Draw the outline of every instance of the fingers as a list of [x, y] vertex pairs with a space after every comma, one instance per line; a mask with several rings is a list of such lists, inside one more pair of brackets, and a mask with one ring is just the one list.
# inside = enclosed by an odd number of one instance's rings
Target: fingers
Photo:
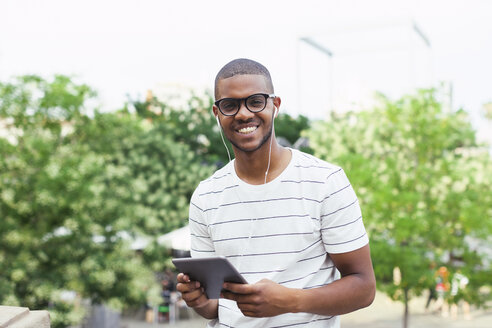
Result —
[[238, 307], [245, 316], [252, 317], [266, 317], [273, 316], [287, 312], [282, 306], [285, 298], [285, 293], [286, 287], [283, 287], [272, 281], [264, 279], [254, 284], [244, 284], [226, 283], [223, 285], [224, 289], [221, 294], [221, 297], [235, 301]]
[[179, 273], [177, 276], [177, 282], [179, 283], [183, 283], [190, 282], [190, 280], [189, 276], [183, 273]]
[[196, 291], [201, 289], [200, 283], [198, 282], [192, 281], [194, 282], [184, 283], [179, 283], [176, 285], [176, 289], [183, 294], [184, 294]]
[[254, 295], [243, 295], [234, 293], [229, 291], [223, 290], [220, 297], [227, 299], [232, 300], [236, 302], [238, 307], [245, 316], [254, 317], [260, 317], [260, 312], [259, 314], [258, 307], [260, 305], [255, 302], [256, 298]]
[[237, 284], [228, 283], [224, 283], [223, 286], [223, 288], [221, 292], [220, 297], [238, 302], [239, 300], [239, 290], [235, 285]]
[[177, 282], [176, 288], [182, 295], [183, 299], [189, 307], [199, 307], [204, 305], [209, 301], [205, 294], [203, 287], [201, 287], [200, 283], [196, 281], [191, 281], [188, 275], [180, 273], [177, 277], [178, 284]]
[[223, 290], [220, 295], [221, 298], [223, 298], [235, 301], [237, 302], [238, 300], [239, 295], [233, 293], [228, 291]]
[[190, 276], [184, 275], [186, 274], [179, 273], [177, 277], [177, 283], [176, 287], [179, 292], [184, 293], [192, 292], [193, 291], [200, 287], [200, 283], [196, 281], [191, 281], [189, 277]]
[[198, 308], [199, 308], [207, 304], [209, 300], [208, 299], [205, 294], [203, 288], [199, 288], [191, 292], [181, 295], [183, 299], [189, 307]]
[[258, 305], [261, 300], [259, 296], [255, 294], [237, 294], [229, 291], [223, 290], [221, 294], [221, 297], [227, 299], [235, 301], [238, 304], [251, 304]]
[[261, 292], [256, 285], [244, 284], [228, 283], [224, 283], [223, 286], [224, 289], [222, 290], [221, 297], [231, 300], [233, 300], [239, 303], [250, 303], [250, 304], [258, 302], [258, 296]]
[[238, 294], [250, 294], [255, 292], [255, 289], [254, 285], [245, 284], [227, 283], [223, 283], [223, 288], [228, 291]]

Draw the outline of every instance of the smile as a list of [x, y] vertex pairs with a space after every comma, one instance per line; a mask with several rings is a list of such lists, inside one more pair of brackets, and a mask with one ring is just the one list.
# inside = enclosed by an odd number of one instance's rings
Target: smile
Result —
[[243, 134], [247, 134], [252, 132], [256, 130], [258, 128], [255, 126], [250, 126], [252, 127], [247, 127], [237, 130], [239, 133]]

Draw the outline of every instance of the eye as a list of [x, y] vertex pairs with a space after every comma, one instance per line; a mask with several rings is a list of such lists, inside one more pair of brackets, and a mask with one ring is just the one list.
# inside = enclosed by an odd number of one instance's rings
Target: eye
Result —
[[251, 97], [249, 97], [247, 103], [248, 107], [259, 108], [263, 108], [263, 107], [265, 103], [265, 98], [261, 95], [255, 95]]
[[225, 111], [233, 111], [236, 109], [237, 105], [236, 101], [227, 99], [224, 99], [224, 100], [220, 102], [220, 108]]

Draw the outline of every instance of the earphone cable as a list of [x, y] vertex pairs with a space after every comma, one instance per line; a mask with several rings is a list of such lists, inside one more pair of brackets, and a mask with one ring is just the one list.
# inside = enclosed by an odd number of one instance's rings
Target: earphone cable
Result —
[[271, 160], [271, 154], [272, 144], [274, 132], [274, 124], [275, 114], [277, 110], [275, 106], [275, 110], [272, 119], [272, 128], [270, 137], [269, 154], [267, 168], [265, 172], [265, 176], [264, 183], [265, 185], [267, 182], [267, 176], [269, 172]]
[[[231, 162], [231, 158], [229, 150], [226, 144], [222, 133], [222, 129], [220, 125], [219, 126], [219, 130], [221, 137], [222, 141], [227, 152], [228, 157], [229, 161], [230, 162]], [[218, 121], [218, 118], [217, 119]]]

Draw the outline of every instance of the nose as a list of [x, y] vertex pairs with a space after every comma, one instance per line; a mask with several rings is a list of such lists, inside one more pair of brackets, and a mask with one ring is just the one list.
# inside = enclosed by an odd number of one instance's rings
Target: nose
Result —
[[255, 115], [255, 114], [248, 110], [247, 106], [246, 108], [245, 100], [244, 100], [240, 102], [240, 106], [238, 111], [235, 116], [235, 119], [238, 120], [247, 120]]

